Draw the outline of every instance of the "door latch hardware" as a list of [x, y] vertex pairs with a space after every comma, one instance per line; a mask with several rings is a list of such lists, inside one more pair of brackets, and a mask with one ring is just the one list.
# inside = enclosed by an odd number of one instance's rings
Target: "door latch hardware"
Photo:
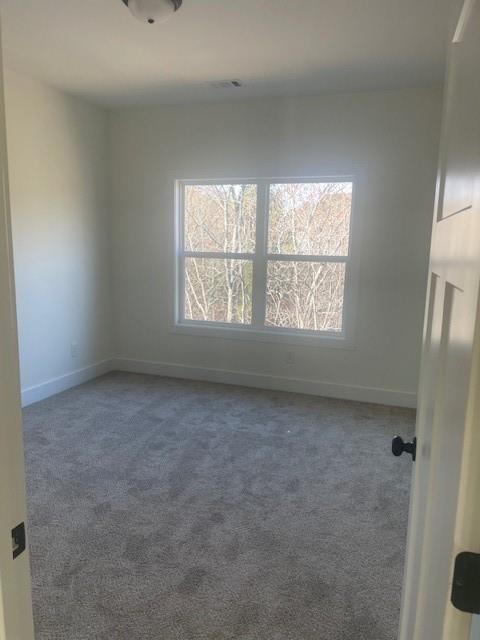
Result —
[[393, 438], [392, 443], [392, 452], [394, 456], [401, 456], [404, 452], [409, 453], [412, 457], [412, 461], [416, 461], [417, 440], [415, 436], [411, 442], [406, 442], [398, 435]]
[[26, 541], [25, 524], [22, 522], [12, 530], [12, 547], [13, 559], [15, 559], [25, 550], [26, 546]]
[[474, 614], [480, 614], [480, 554], [469, 552], [463, 552], [456, 556], [454, 571], [451, 598], [453, 606], [463, 612]]

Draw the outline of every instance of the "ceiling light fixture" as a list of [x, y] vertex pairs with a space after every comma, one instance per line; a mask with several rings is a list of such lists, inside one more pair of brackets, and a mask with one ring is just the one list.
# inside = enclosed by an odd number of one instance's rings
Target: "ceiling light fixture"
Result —
[[122, 1], [136, 18], [141, 21], [150, 24], [166, 22], [182, 5], [183, 0], [122, 0]]

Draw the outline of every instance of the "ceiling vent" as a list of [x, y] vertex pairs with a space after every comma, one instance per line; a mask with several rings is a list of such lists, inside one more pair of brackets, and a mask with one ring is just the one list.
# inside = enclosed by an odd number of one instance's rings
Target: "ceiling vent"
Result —
[[223, 89], [240, 88], [244, 85], [241, 81], [237, 80], [223, 80], [219, 81], [213, 81], [208, 83], [209, 86], [216, 89]]

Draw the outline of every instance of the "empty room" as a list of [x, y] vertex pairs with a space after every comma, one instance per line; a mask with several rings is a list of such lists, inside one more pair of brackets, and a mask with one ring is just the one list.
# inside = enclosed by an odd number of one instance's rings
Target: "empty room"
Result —
[[480, 479], [480, 0], [0, 0], [2, 38], [0, 276], [0, 639], [13, 640], [480, 640], [480, 521], [477, 501]]

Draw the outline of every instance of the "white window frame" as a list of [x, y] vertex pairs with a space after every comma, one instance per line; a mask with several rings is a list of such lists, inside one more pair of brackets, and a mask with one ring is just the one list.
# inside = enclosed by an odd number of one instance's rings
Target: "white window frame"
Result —
[[[354, 302], [356, 295], [356, 271], [353, 259], [353, 240], [356, 182], [353, 175], [337, 176], [326, 176], [311, 177], [195, 179], [175, 179], [175, 262], [174, 307], [172, 332], [187, 335], [281, 343], [296, 345], [353, 348]], [[311, 183], [314, 182], [347, 182], [352, 184], [352, 199], [349, 234], [349, 250], [347, 256], [320, 256], [268, 253], [269, 188], [271, 184], [292, 183]], [[342, 331], [319, 331], [268, 326], [264, 324], [265, 314], [267, 269], [268, 261], [276, 261], [308, 262], [339, 262], [345, 264], [345, 285], [343, 307]], [[185, 251], [184, 224], [184, 201], [185, 187], [206, 184], [253, 184], [257, 186], [256, 230], [256, 244], [254, 253], [233, 253]], [[248, 325], [185, 319], [184, 315], [185, 273], [184, 267], [186, 258], [238, 259], [251, 260], [253, 264], [252, 305], [252, 323]]]

